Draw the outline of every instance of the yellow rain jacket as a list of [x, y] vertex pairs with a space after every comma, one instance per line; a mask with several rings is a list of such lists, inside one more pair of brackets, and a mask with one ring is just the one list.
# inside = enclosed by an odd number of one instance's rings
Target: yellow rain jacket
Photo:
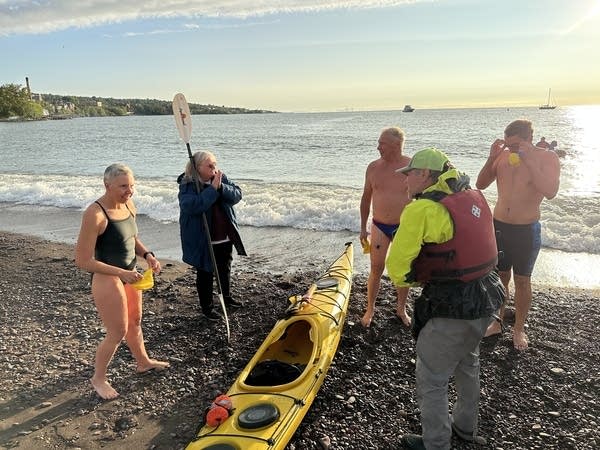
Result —
[[[406, 205], [400, 217], [400, 224], [392, 243], [386, 261], [387, 272], [395, 286], [401, 287], [415, 286], [419, 284], [407, 281], [407, 277], [411, 271], [412, 262], [419, 254], [424, 243], [443, 243], [451, 239], [454, 234], [454, 228], [451, 216], [447, 209], [440, 203], [429, 199], [417, 199]], [[422, 192], [440, 191], [449, 194], [454, 192], [446, 182], [451, 179], [464, 179], [468, 184], [468, 178], [455, 169], [451, 169], [441, 174], [437, 182]]]

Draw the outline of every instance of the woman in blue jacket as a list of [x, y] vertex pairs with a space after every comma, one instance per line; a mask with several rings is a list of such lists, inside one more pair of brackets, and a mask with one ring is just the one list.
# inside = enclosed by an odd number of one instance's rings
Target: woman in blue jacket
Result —
[[[231, 297], [230, 288], [230, 277], [232, 257], [232, 250], [234, 245], [239, 256], [246, 254], [239, 232], [234, 207], [242, 198], [242, 192], [239, 186], [232, 182], [217, 167], [216, 157], [209, 151], [200, 151], [193, 154], [193, 161], [188, 162], [184, 173], [178, 177], [179, 191], [178, 196], [180, 211], [179, 222], [183, 256], [183, 261], [197, 269], [196, 285], [201, 308], [207, 319], [216, 322], [221, 318], [213, 310], [213, 266], [207, 242], [212, 242], [223, 297], [226, 305], [230, 307], [239, 307], [243, 305]], [[202, 215], [205, 213], [211, 235], [207, 237]], [[200, 186], [200, 193], [197, 190], [193, 175], [196, 170]]]

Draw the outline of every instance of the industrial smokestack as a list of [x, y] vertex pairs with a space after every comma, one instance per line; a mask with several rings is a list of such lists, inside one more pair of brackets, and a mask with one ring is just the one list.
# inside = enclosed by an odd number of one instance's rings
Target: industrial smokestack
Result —
[[26, 79], [26, 83], [28, 95], [30, 100], [32, 100], [32, 96], [29, 82], [29, 78], [27, 76]]

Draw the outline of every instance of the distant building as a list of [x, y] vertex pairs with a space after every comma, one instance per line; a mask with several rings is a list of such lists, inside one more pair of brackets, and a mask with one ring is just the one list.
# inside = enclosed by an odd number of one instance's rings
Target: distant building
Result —
[[52, 105], [52, 107], [55, 113], [59, 113], [63, 112], [65, 113], [74, 112], [75, 110], [75, 104], [71, 102], [67, 102], [63, 103], [57, 103]]

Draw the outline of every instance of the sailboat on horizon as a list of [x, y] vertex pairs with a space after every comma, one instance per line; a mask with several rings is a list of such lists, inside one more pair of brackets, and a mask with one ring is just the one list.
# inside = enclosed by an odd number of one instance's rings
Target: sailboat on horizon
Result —
[[547, 101], [546, 104], [540, 105], [539, 108], [541, 110], [555, 109], [557, 106], [557, 105], [551, 103], [551, 88], [549, 88]]

